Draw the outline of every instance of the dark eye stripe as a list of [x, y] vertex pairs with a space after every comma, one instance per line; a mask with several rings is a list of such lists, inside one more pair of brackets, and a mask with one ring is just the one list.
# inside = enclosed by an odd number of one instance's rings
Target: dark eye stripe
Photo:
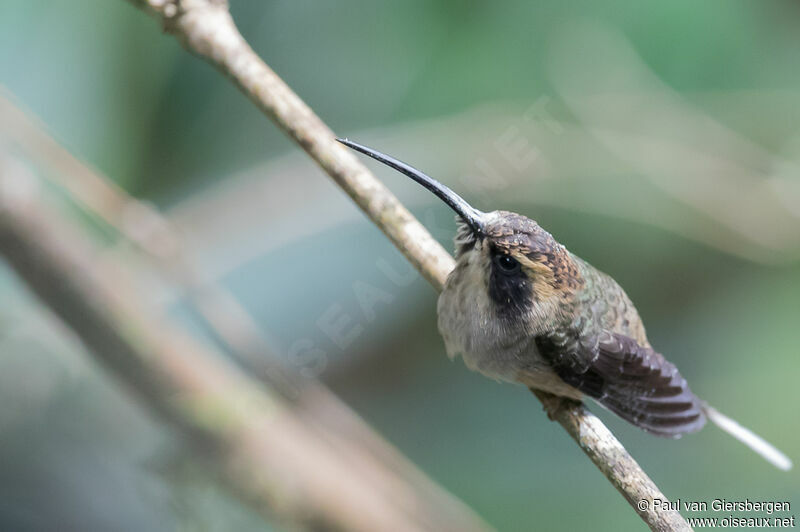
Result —
[[512, 257], [497, 250], [493, 250], [492, 257], [492, 266], [489, 278], [489, 294], [497, 309], [500, 316], [509, 319], [522, 318], [532, 303], [531, 282], [521, 269], [519, 262]]

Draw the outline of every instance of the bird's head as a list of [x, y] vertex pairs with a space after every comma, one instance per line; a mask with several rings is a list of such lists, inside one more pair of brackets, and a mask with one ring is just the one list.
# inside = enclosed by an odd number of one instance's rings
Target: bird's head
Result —
[[458, 230], [455, 241], [457, 262], [460, 268], [471, 268], [473, 264], [478, 265], [483, 272], [482, 280], [490, 298], [500, 315], [509, 318], [528, 315], [531, 311], [569, 300], [582, 283], [578, 266], [568, 251], [534, 221], [522, 215], [507, 211], [482, 213], [480, 233], [476, 231], [460, 217], [457, 218]]
[[447, 288], [455, 284], [470, 284], [471, 292], [486, 296], [484, 305], [479, 301], [467, 301], [463, 303], [487, 307], [482, 312], [493, 314], [503, 320], [537, 322], [552, 317], [553, 309], [570, 300], [583, 283], [577, 263], [568, 251], [534, 221], [522, 215], [507, 211], [482, 212], [474, 208], [448, 187], [405, 163], [352, 141], [339, 139], [342, 143], [383, 163], [410, 177], [432, 192], [457, 213], [458, 230], [455, 238], [457, 267], [448, 279]]

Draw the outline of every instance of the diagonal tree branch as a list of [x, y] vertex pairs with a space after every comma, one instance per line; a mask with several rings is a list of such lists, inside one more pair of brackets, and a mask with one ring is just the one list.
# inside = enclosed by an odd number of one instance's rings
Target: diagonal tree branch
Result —
[[228, 11], [226, 0], [129, 0], [134, 4], [157, 16], [167, 31], [179, 39], [187, 49], [209, 61], [230, 78], [254, 104], [266, 114], [309, 154], [382, 230], [422, 275], [436, 287], [442, 286], [453, 265], [453, 259], [444, 249], [381, 182], [376, 179], [352, 154], [336, 143], [334, 134], [313, 112], [253, 51], [238, 31]]
[[[306, 151], [309, 155], [354, 201], [435, 288], [440, 291], [448, 274], [454, 266], [453, 259], [383, 184], [379, 181], [350, 153], [336, 143], [334, 134], [313, 112], [253, 51], [238, 31], [227, 8], [226, 0], [128, 0], [138, 7], [152, 14], [191, 52], [210, 62], [235, 83], [249, 99]], [[552, 419], [558, 421], [614, 486], [653, 530], [688, 530], [688, 525], [677, 511], [655, 511], [650, 503], [647, 510], [640, 510], [637, 504], [640, 500], [667, 499], [606, 427], [581, 404], [563, 400], [540, 392], [535, 392]]]

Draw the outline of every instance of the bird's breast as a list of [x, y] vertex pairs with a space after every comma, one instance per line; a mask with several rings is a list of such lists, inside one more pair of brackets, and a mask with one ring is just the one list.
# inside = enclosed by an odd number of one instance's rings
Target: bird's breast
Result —
[[541, 357], [536, 346], [535, 336], [528, 328], [510, 324], [498, 316], [488, 295], [482, 269], [476, 264], [465, 261], [458, 264], [449, 277], [438, 301], [438, 326], [450, 358], [461, 356], [468, 368], [500, 381], [515, 382], [561, 395], [575, 397], [575, 390], [565, 384], [554, 372], [547, 361]]

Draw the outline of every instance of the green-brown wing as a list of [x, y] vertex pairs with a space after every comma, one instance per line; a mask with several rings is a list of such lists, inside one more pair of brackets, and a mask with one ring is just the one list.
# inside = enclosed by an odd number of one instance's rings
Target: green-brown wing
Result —
[[537, 337], [536, 342], [540, 354], [549, 361], [560, 378], [624, 419], [648, 432], [665, 437], [677, 437], [701, 429], [706, 421], [700, 400], [693, 394], [675, 366], [650, 347], [641, 346], [632, 338], [605, 330], [595, 334], [586, 334], [586, 331], [566, 330], [561, 332]]

